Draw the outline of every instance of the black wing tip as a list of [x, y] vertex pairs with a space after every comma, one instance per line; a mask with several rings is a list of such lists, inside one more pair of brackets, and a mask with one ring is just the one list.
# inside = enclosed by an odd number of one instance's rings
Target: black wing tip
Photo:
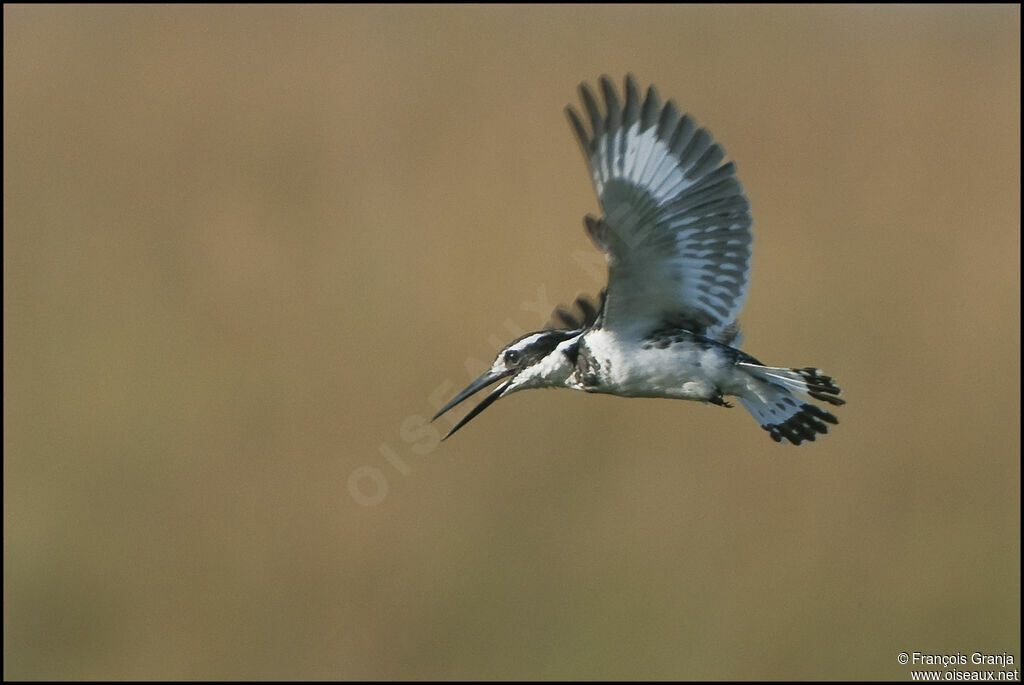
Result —
[[[597, 82], [598, 90], [604, 95], [611, 94], [617, 102], [618, 100], [618, 91], [615, 84], [615, 80], [605, 72], [598, 77]], [[639, 94], [639, 88], [637, 80], [633, 73], [627, 72], [624, 77], [622, 94], [626, 95], [631, 89]], [[581, 81], [578, 85], [578, 90], [582, 98], [591, 98], [596, 102], [594, 95], [594, 91], [588, 81]]]
[[[587, 132], [582, 114], [571, 103], [565, 110], [577, 136], [586, 145], [591, 144], [604, 132], [624, 123], [643, 120], [647, 126], [657, 124], [663, 117], [664, 109], [669, 108], [669, 117], [677, 110], [671, 99], [662, 105], [656, 88], [653, 84], [648, 86], [645, 97], [641, 98], [637, 78], [628, 71], [624, 76], [623, 101], [619, 97], [619, 93], [612, 78], [607, 74], [599, 75], [595, 89], [586, 81], [579, 82], [578, 89], [586, 116], [590, 120], [591, 130]], [[603, 113], [600, 103], [602, 99], [604, 104]]]
[[648, 88], [641, 107], [640, 116], [641, 129], [646, 130], [658, 125], [664, 114], [664, 109], [657, 91], [652, 83]]
[[605, 297], [605, 292], [603, 288], [600, 294], [596, 298], [586, 293], [578, 295], [571, 305], [560, 305], [556, 307], [547, 326], [548, 329], [572, 331], [582, 330], [594, 326], [603, 309]]
[[[714, 139], [706, 129], [698, 127], [692, 116], [680, 110], [672, 98], [662, 102], [655, 84], [649, 84], [642, 99], [637, 79], [632, 72], [627, 72], [624, 77], [622, 94], [627, 105], [635, 99], [645, 116], [643, 120], [649, 125], [667, 125], [664, 137], [671, 145], [672, 139], [681, 143], [675, 153], [677, 157], [684, 151], [694, 158], [687, 161], [692, 164], [707, 151], [707, 147], [714, 144]], [[580, 82], [578, 88], [583, 105], [594, 126], [601, 124], [607, 128], [609, 118], [629, 111], [628, 106], [624, 108], [613, 79], [606, 73], [598, 77], [596, 88], [592, 88], [587, 81]], [[583, 121], [571, 104], [566, 108], [571, 119]], [[597, 93], [601, 94], [605, 107], [602, 114]], [[594, 130], [594, 138], [598, 137], [598, 131]], [[654, 122], [647, 122], [651, 117]]]
[[589, 155], [589, 149], [592, 143], [590, 136], [582, 119], [578, 111], [571, 105], [567, 105], [565, 111], [570, 122], [571, 126], [578, 141], [587, 155]]

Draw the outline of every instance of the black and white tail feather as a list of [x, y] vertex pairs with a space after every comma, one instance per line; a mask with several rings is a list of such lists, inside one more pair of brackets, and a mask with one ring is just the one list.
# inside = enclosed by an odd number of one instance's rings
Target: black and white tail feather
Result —
[[836, 425], [839, 421], [833, 414], [813, 404], [802, 402], [794, 395], [806, 396], [836, 406], [844, 405], [846, 401], [838, 397], [841, 391], [831, 378], [815, 368], [790, 368], [772, 367], [741, 361], [738, 366], [760, 381], [750, 393], [739, 398], [741, 403], [777, 443], [786, 440], [797, 446], [804, 441], [814, 441], [817, 435], [828, 433], [828, 424]]
[[[813, 368], [794, 369], [764, 366], [738, 349], [742, 339], [736, 319], [747, 293], [751, 241], [749, 204], [736, 175], [736, 168], [707, 130], [699, 127], [670, 100], [663, 104], [652, 85], [643, 97], [633, 78], [626, 76], [623, 101], [610, 80], [603, 76], [599, 82], [604, 108], [585, 83], [580, 88], [584, 115], [571, 106], [566, 111], [587, 161], [605, 218], [585, 217], [585, 227], [594, 244], [608, 255], [610, 275], [597, 326], [620, 330], [653, 331], [663, 341], [671, 330], [703, 336], [729, 349], [723, 355], [736, 360], [736, 370], [750, 375], [737, 395], [744, 406], [775, 441], [796, 444], [813, 440], [839, 421], [832, 413], [799, 399], [804, 397], [834, 405], [844, 404], [832, 379]], [[714, 404], [730, 406], [718, 393], [706, 400]]]
[[547, 329], [516, 338], [500, 352], [491, 367], [439, 411], [435, 419], [482, 388], [501, 381], [486, 399], [453, 428], [449, 435], [502, 396], [530, 388], [559, 387], [631, 397], [665, 397], [701, 401], [729, 408], [724, 396], [735, 396], [776, 442], [799, 444], [826, 433], [838, 421], [832, 413], [802, 398], [837, 406], [845, 404], [834, 381], [815, 368], [768, 367], [739, 349], [741, 338], [736, 321], [747, 294], [752, 243], [750, 206], [732, 163], [710, 133], [669, 100], [663, 102], [653, 85], [643, 93], [629, 74], [620, 93], [608, 77], [601, 76], [596, 94], [587, 84], [580, 84], [581, 109], [568, 105], [567, 115], [581, 147], [604, 216], [585, 218], [586, 233], [608, 261], [608, 283], [597, 302], [582, 296], [570, 306], [557, 308]]

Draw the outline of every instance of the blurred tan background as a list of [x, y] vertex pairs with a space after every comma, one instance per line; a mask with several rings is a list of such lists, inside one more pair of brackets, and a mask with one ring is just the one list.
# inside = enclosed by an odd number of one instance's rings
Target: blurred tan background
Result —
[[[1020, 7], [4, 7], [4, 678], [319, 678], [323, 679], [578, 678], [908, 678], [897, 653], [1009, 652], [1020, 663]], [[770, 363], [819, 366], [838, 379], [849, 401], [828, 438], [800, 448], [775, 446], [744, 410], [556, 392], [523, 393], [498, 403], [444, 445], [436, 439], [464, 410], [426, 428], [424, 421], [514, 334], [543, 326], [549, 307], [601, 286], [580, 218], [598, 206], [563, 110], [581, 81], [630, 71], [693, 114], [736, 159], [756, 217], [753, 281], [743, 318], [748, 351]]]

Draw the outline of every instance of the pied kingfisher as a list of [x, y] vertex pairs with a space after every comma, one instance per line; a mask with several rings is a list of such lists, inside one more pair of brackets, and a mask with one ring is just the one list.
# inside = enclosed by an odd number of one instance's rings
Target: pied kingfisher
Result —
[[498, 399], [525, 388], [558, 387], [630, 397], [656, 397], [695, 400], [731, 408], [724, 396], [734, 395], [776, 442], [813, 440], [839, 421], [829, 412], [797, 398], [798, 394], [837, 406], [845, 403], [832, 379], [814, 368], [768, 367], [738, 349], [739, 331], [735, 320], [746, 296], [751, 240], [749, 205], [731, 162], [723, 164], [724, 152], [708, 133], [668, 100], [663, 106], [653, 85], [642, 100], [634, 78], [626, 76], [624, 103], [606, 75], [600, 79], [605, 111], [585, 83], [579, 89], [590, 128], [571, 104], [566, 110], [587, 162], [604, 217], [585, 217], [586, 232], [609, 261], [609, 280], [596, 305], [583, 296], [576, 301], [577, 314], [557, 308], [555, 326], [517, 338], [500, 351], [491, 367], [443, 407], [434, 420], [485, 386], [503, 380], [487, 397], [452, 428], [447, 438]]

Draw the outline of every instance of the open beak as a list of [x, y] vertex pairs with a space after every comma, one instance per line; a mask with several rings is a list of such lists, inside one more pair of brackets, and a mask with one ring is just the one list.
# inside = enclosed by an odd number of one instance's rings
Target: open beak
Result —
[[[469, 385], [442, 408], [431, 420], [435, 420], [449, 410], [480, 390], [493, 383], [512, 374], [511, 371], [499, 372], [487, 371]], [[487, 397], [462, 418], [441, 440], [445, 440], [498, 399], [511, 383], [512, 379], [502, 383], [490, 392]]]

